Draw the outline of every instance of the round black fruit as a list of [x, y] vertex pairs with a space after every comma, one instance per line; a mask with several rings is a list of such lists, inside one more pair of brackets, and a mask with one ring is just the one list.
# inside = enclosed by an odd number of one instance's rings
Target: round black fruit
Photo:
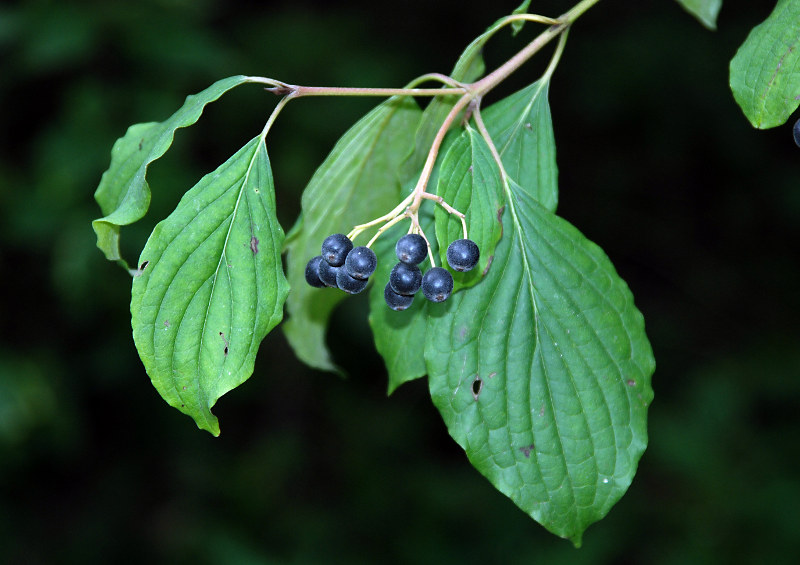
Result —
[[446, 254], [447, 260], [450, 267], [459, 272], [464, 272], [472, 270], [478, 262], [480, 255], [478, 246], [471, 239], [460, 239], [452, 242], [448, 247]]
[[421, 271], [418, 266], [405, 263], [406, 262], [399, 262], [393, 268], [389, 277], [389, 284], [395, 293], [403, 295], [412, 295], [419, 291], [422, 284], [423, 277]]
[[414, 299], [413, 295], [411, 296], [401, 295], [394, 292], [389, 283], [387, 283], [384, 290], [384, 299], [389, 308], [396, 311], [401, 311], [407, 309], [412, 303]]
[[322, 256], [317, 256], [308, 261], [305, 271], [305, 280], [311, 287], [320, 288], [326, 286], [319, 276], [319, 265], [323, 260]]
[[351, 277], [358, 279], [365, 280], [369, 278], [375, 270], [377, 265], [377, 259], [375, 253], [370, 249], [364, 246], [360, 246], [354, 248], [348, 253], [344, 264], [344, 268]]
[[339, 268], [336, 277], [337, 287], [342, 290], [350, 294], [355, 294], [359, 293], [365, 289], [368, 283], [368, 280], [362, 279], [357, 279], [350, 276], [344, 268]]
[[318, 269], [318, 275], [320, 280], [328, 287], [337, 287], [337, 274], [341, 267], [335, 267], [330, 265], [327, 261], [323, 260], [319, 262]]
[[422, 289], [423, 293], [427, 299], [433, 302], [441, 302], [447, 299], [453, 291], [453, 279], [451, 274], [445, 269], [441, 267], [434, 267], [424, 274], [422, 284]]
[[425, 238], [419, 234], [411, 233], [403, 236], [396, 242], [396, 255], [399, 261], [409, 264], [417, 265], [423, 261], [427, 254], [428, 248]]
[[798, 119], [795, 123], [793, 127], [793, 135], [795, 143], [799, 146], [800, 146], [800, 119]]
[[323, 242], [321, 248], [321, 255], [331, 266], [338, 267], [344, 264], [347, 255], [353, 248], [352, 241], [343, 234], [334, 234], [327, 237]]

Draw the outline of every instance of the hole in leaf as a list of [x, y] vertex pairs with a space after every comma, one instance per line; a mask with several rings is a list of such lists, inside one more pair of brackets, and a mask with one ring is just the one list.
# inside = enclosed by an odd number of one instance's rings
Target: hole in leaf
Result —
[[477, 401], [481, 392], [483, 387], [483, 383], [482, 379], [478, 376], [476, 376], [472, 384], [472, 393], [475, 400]]

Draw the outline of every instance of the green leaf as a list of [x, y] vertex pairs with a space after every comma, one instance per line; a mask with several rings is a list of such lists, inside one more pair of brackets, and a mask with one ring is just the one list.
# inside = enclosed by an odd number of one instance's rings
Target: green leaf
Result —
[[[479, 263], [472, 271], [465, 273], [454, 273], [456, 288], [472, 286], [487, 272], [492, 262], [495, 247], [502, 234], [502, 216], [504, 205], [498, 167], [488, 146], [477, 130], [467, 126], [461, 135], [449, 149], [443, 157], [436, 194], [457, 210], [464, 212], [469, 236], [478, 246], [481, 252]], [[462, 224], [459, 218], [437, 205], [435, 209], [436, 237], [439, 245], [441, 265], [446, 266], [446, 249], [451, 242], [464, 237]]]
[[[527, 14], [530, 3], [530, 0], [524, 0], [512, 13], [513, 15], [522, 14]], [[521, 30], [525, 23], [524, 19], [523, 21], [518, 21], [511, 24], [512, 30], [513, 35], [516, 35]]]
[[284, 333], [299, 358], [310, 366], [325, 370], [335, 370], [325, 343], [325, 334], [331, 311], [346, 295], [336, 289], [313, 289], [304, 280], [306, 262], [320, 253], [320, 246], [325, 237], [334, 233], [348, 233], [354, 225], [365, 223], [391, 210], [400, 201], [400, 188], [406, 180], [400, 173], [400, 164], [412, 145], [421, 112], [413, 99], [389, 99], [369, 113], [346, 132], [314, 175], [302, 196], [302, 223], [292, 230], [292, 239], [288, 246], [287, 274], [293, 290], [287, 302], [289, 318], [283, 326]]
[[[551, 211], [555, 209], [558, 197], [557, 174], [553, 130], [547, 98], [549, 83], [543, 79], [513, 94], [482, 111], [484, 122], [500, 153], [506, 171], [531, 195]], [[405, 382], [424, 376], [427, 372], [424, 361], [417, 352], [422, 351], [427, 331], [427, 301], [417, 299], [412, 307], [403, 312], [394, 312], [386, 307], [383, 297], [383, 285], [375, 285], [370, 294], [371, 311], [370, 320], [377, 349], [383, 358], [389, 374], [389, 394]], [[448, 157], [459, 139], [463, 152], [470, 143], [452, 130], [441, 147], [443, 157], [435, 167], [430, 180], [430, 186], [448, 186], [457, 190], [456, 178], [439, 182], [441, 163], [450, 160], [450, 175], [457, 161]], [[381, 275], [382, 239], [376, 243], [375, 249], [379, 259], [379, 272], [375, 280], [385, 280], [391, 267], [387, 266], [385, 272]], [[455, 274], [456, 280], [474, 277], [473, 283], [485, 268], [484, 264], [467, 274]], [[446, 235], [443, 239], [455, 238], [461, 224], [450, 218], [447, 224], [453, 235]], [[423, 212], [430, 209], [423, 207], [419, 218], [426, 233], [431, 233], [431, 226], [425, 223], [427, 217]], [[482, 172], [489, 183], [495, 182], [491, 175], [492, 168]], [[480, 248], [484, 259], [491, 256], [488, 250], [493, 244]], [[387, 262], [394, 261], [393, 248], [387, 252]], [[471, 215], [471, 209], [468, 205], [463, 208]], [[468, 193], [461, 190], [461, 197], [466, 198]], [[491, 225], [499, 226], [486, 215]], [[432, 245], [436, 246], [436, 238], [431, 238]], [[456, 207], [462, 206], [460, 199]], [[435, 257], [440, 254], [434, 249]]]
[[184, 195], [174, 212], [156, 226], [140, 257], [140, 275], [133, 279], [131, 309], [134, 341], [154, 386], [168, 403], [194, 419], [199, 427], [219, 435], [218, 421], [210, 410], [222, 395], [244, 382], [252, 374], [256, 352], [262, 339], [281, 320], [288, 287], [283, 274], [280, 254], [284, 235], [275, 215], [275, 198], [271, 168], [263, 139], [257, 136], [215, 171], [205, 176]]
[[698, 19], [707, 29], [716, 30], [716, 25], [717, 17], [722, 5], [722, 0], [677, 0], [680, 5], [688, 12]]
[[552, 120], [548, 101], [549, 79], [543, 78], [523, 89], [503, 99], [481, 112], [487, 129], [500, 154], [505, 170], [511, 178], [550, 211], [555, 211], [558, 200], [558, 173]]
[[239, 75], [220, 80], [198, 94], [188, 96], [183, 106], [166, 121], [143, 123], [131, 126], [123, 137], [117, 140], [112, 149], [110, 166], [103, 175], [94, 196], [104, 216], [93, 221], [92, 225], [97, 237], [97, 245], [103, 252], [108, 260], [121, 262], [127, 266], [121, 257], [119, 247], [120, 227], [131, 224], [144, 217], [149, 206], [151, 194], [146, 178], [148, 166], [163, 155], [172, 144], [175, 130], [192, 125], [198, 120], [206, 104], [215, 101], [227, 91], [245, 82], [259, 82], [254, 78]]
[[[428, 303], [420, 292], [406, 311], [393, 311], [385, 304], [384, 289], [392, 269], [397, 262], [395, 251], [395, 242], [408, 231], [408, 223], [402, 222], [383, 233], [373, 246], [378, 259], [378, 267], [373, 275], [374, 284], [369, 292], [370, 308], [369, 322], [373, 332], [376, 348], [384, 360], [388, 374], [388, 384], [387, 393], [390, 394], [403, 383], [422, 377], [427, 373], [423, 356], [427, 322], [426, 311]], [[420, 222], [424, 232], [429, 233], [432, 226], [431, 214], [420, 214]]]
[[454, 439], [464, 448], [472, 464], [523, 510], [549, 530], [580, 545], [584, 528], [603, 517], [628, 488], [647, 442], [646, 413], [653, 396], [649, 381], [655, 366], [641, 316], [625, 283], [619, 278], [605, 254], [568, 223], [552, 214], [514, 183], [507, 190], [508, 209], [504, 215], [505, 234], [496, 250], [493, 267], [477, 286], [453, 296], [448, 302], [429, 306], [426, 358], [431, 395]]
[[793, 0], [780, 0], [774, 10], [765, 21], [753, 29], [730, 63], [730, 85], [735, 99], [752, 125], [760, 130], [782, 125], [800, 104], [800, 2]]

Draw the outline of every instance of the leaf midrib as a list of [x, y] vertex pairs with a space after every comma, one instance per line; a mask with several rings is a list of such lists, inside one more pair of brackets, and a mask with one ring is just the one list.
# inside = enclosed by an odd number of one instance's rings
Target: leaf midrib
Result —
[[[207, 323], [216, 287], [219, 271], [225, 259], [229, 240], [235, 222], [242, 196], [249, 179], [250, 174], [264, 143], [260, 138], [256, 144], [246, 172], [241, 182], [235, 206], [230, 216], [230, 221], [220, 255], [220, 259], [214, 272], [211, 293], [209, 297], [205, 315], [204, 315], [197, 358], [197, 375], [200, 376], [200, 360], [202, 353]], [[226, 355], [219, 367], [218, 380], [221, 376], [223, 370], [228, 358]], [[228, 281], [231, 289], [233, 289], [233, 284], [231, 278], [230, 271], [226, 269]], [[208, 400], [205, 389], [202, 393], [207, 404]]]

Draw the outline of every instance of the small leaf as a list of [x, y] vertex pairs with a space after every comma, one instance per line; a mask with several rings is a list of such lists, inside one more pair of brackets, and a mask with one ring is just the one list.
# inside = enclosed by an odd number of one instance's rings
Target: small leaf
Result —
[[[527, 14], [530, 3], [530, 0], [525, 0], [511, 13], [514, 15], [523, 14]], [[524, 19], [523, 21], [518, 21], [511, 23], [513, 36], [521, 31], [521, 30], [525, 23]]]
[[629, 289], [618, 276], [605, 254], [565, 221], [550, 213], [524, 190], [512, 183], [507, 190], [508, 209], [504, 215], [505, 234], [497, 248], [492, 268], [477, 286], [453, 296], [448, 302], [430, 306], [425, 354], [432, 397], [454, 439], [464, 448], [472, 464], [519, 507], [551, 531], [579, 545], [584, 528], [603, 517], [628, 488], [647, 442], [646, 413], [653, 394], [649, 382], [655, 365], [639, 311], [635, 308]]
[[711, 30], [716, 30], [716, 25], [717, 17], [722, 5], [722, 0], [677, 0], [678, 3], [688, 12], [694, 16], [706, 27]]
[[400, 188], [405, 181], [399, 171], [402, 158], [408, 154], [421, 113], [413, 99], [389, 99], [373, 110], [348, 130], [313, 176], [302, 196], [302, 222], [292, 229], [292, 239], [288, 246], [287, 274], [293, 290], [287, 302], [288, 320], [283, 326], [284, 333], [298, 357], [310, 366], [325, 370], [335, 370], [325, 343], [325, 335], [330, 315], [336, 304], [346, 296], [343, 292], [328, 288], [312, 288], [305, 282], [304, 273], [308, 260], [319, 254], [322, 240], [333, 233], [348, 233], [353, 226], [369, 221], [391, 210], [400, 199]]
[[[395, 251], [395, 242], [408, 231], [407, 223], [402, 222], [381, 235], [374, 245], [374, 249], [378, 258], [378, 268], [373, 276], [374, 282], [369, 292], [370, 308], [369, 322], [373, 332], [376, 348], [384, 360], [388, 374], [388, 395], [403, 383], [425, 376], [426, 370], [423, 355], [427, 323], [426, 312], [427, 302], [420, 292], [416, 295], [411, 306], [406, 311], [393, 311], [387, 305], [384, 299], [384, 289], [392, 269], [397, 262]], [[431, 220], [419, 217], [424, 231], [433, 225]]]
[[284, 235], [275, 215], [274, 185], [264, 139], [257, 136], [214, 172], [205, 176], [184, 195], [174, 212], [156, 226], [140, 257], [140, 273], [133, 281], [131, 307], [134, 341], [154, 386], [168, 403], [193, 418], [199, 427], [219, 435], [218, 421], [210, 410], [221, 396], [250, 378], [260, 342], [281, 319], [288, 288], [283, 272], [280, 254]]
[[774, 10], [764, 22], [752, 29], [750, 33], [730, 63], [730, 85], [735, 99], [752, 125], [760, 130], [782, 125], [800, 104], [800, 2], [792, 0], [780, 0]]
[[555, 211], [558, 200], [558, 173], [552, 120], [548, 100], [549, 80], [543, 78], [527, 87], [503, 99], [481, 112], [487, 129], [500, 154], [504, 167], [511, 178], [550, 211]]
[[164, 122], [150, 122], [131, 126], [123, 137], [117, 140], [112, 148], [110, 168], [104, 173], [95, 194], [95, 199], [99, 204], [104, 217], [94, 220], [92, 224], [97, 236], [97, 245], [104, 253], [108, 260], [122, 262], [119, 246], [120, 226], [131, 224], [144, 217], [149, 206], [151, 194], [146, 178], [148, 166], [163, 155], [171, 145], [176, 130], [194, 124], [199, 118], [206, 104], [215, 101], [227, 91], [243, 83], [255, 81], [252, 77], [234, 76], [218, 81], [198, 94], [188, 96], [183, 106]]
[[[436, 193], [455, 209], [464, 213], [469, 237], [479, 246], [480, 258], [478, 265], [470, 272], [453, 274], [457, 288], [472, 286], [487, 272], [493, 259], [494, 249], [502, 234], [502, 216], [504, 205], [498, 167], [486, 143], [477, 131], [468, 125], [462, 134], [450, 147], [443, 158]], [[442, 265], [446, 265], [446, 249], [451, 242], [464, 237], [462, 224], [458, 217], [449, 213], [437, 204], [435, 209], [436, 233]]]
[[[446, 96], [436, 96], [426, 107], [416, 135], [416, 141], [414, 150], [408, 157], [404, 165], [405, 169], [410, 173], [418, 173], [424, 163], [432, 143], [444, 120], [455, 104], [458, 95], [453, 94]], [[501, 23], [504, 18], [491, 25], [488, 29], [469, 44], [462, 53], [449, 76], [456, 81], [464, 83], [469, 83], [481, 77], [485, 71], [485, 65], [482, 55], [483, 48], [490, 38], [502, 28]], [[525, 1], [514, 13], [524, 8], [528, 9]]]

